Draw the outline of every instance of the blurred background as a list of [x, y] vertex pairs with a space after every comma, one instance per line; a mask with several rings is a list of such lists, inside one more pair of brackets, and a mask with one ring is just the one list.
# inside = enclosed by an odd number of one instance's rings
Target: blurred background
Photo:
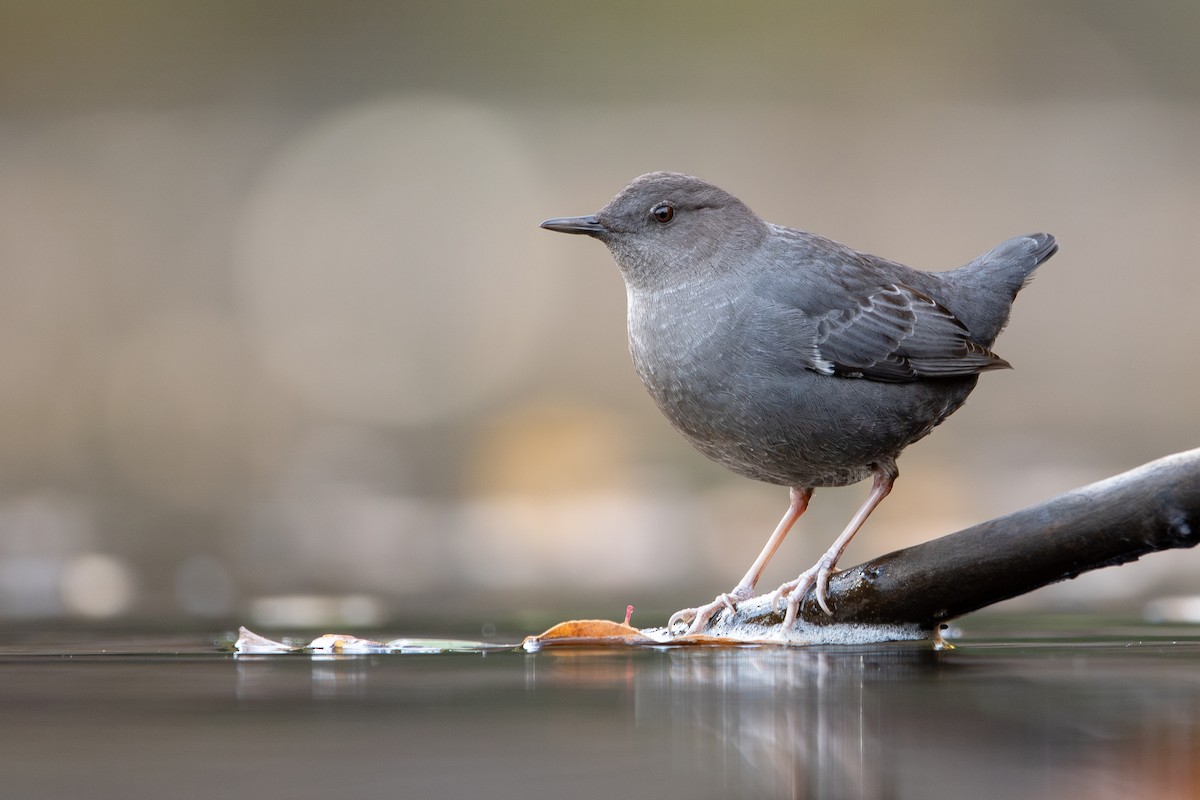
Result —
[[[844, 564], [937, 536], [1200, 443], [1200, 363], [1195, 306], [1200, 287], [1200, 5], [1190, 2], [1111, 2], [569, 3], [2, 2], [0, 32], [0, 620], [230, 620], [260, 625], [370, 625], [432, 613], [480, 624], [527, 614], [619, 616], [633, 602], [640, 625], [733, 586], [786, 507], [786, 491], [725, 474], [679, 440], [643, 393], [625, 353], [623, 283], [601, 244], [538, 230], [542, 218], [596, 211], [634, 175], [661, 168], [698, 174], [739, 195], [762, 216], [927, 270], [955, 267], [1012, 235], [1049, 230], [1062, 248], [1021, 298], [997, 350], [1016, 370], [985, 375], [969, 405], [903, 457], [897, 490], [856, 540]], [[1200, 553], [1175, 550], [1013, 600], [1015, 609], [1139, 608], [1150, 599], [1199, 591]], [[824, 550], [866, 494], [866, 485], [821, 492], [763, 580], [765, 589], [794, 576]]]

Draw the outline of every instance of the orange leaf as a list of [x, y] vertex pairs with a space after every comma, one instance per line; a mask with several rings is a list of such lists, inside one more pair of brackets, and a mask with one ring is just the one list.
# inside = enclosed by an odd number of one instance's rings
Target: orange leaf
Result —
[[541, 646], [554, 645], [625, 645], [652, 644], [656, 642], [629, 625], [607, 620], [570, 620], [555, 625], [540, 635], [526, 637], [523, 643], [524, 649], [536, 649]]

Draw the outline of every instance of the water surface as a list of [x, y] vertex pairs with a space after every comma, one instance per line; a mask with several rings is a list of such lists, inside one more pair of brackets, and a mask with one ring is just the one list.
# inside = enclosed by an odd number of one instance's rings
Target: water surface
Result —
[[911, 643], [857, 647], [573, 649], [420, 655], [234, 655], [214, 647], [214, 634], [160, 636], [11, 634], [0, 641], [0, 765], [5, 797], [490, 797], [903, 798], [1196, 797], [1200, 789], [1200, 637], [1192, 627], [1108, 626], [1102, 636], [1029, 625], [1038, 635], [968, 623], [952, 651]]

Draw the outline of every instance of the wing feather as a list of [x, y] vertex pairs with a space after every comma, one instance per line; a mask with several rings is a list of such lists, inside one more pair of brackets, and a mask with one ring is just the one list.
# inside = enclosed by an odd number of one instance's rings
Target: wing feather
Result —
[[816, 335], [817, 353], [833, 366], [835, 374], [885, 381], [903, 382], [926, 378], [965, 376], [1010, 365], [972, 337], [966, 326], [945, 307], [924, 293], [900, 283], [892, 283], [857, 297], [852, 305], [825, 313], [818, 317]]

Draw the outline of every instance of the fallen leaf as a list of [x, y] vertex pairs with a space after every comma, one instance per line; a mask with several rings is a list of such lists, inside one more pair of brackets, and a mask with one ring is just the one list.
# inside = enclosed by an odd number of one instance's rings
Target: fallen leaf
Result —
[[290, 646], [267, 638], [251, 631], [243, 626], [239, 628], [239, 635], [234, 645], [234, 650], [239, 653], [253, 654], [272, 653], [283, 653], [294, 652], [302, 648]]
[[539, 635], [526, 637], [522, 644], [525, 649], [532, 651], [544, 646], [555, 645], [634, 645], [657, 644], [657, 640], [646, 635], [641, 631], [629, 625], [608, 620], [572, 620], [557, 624]]

